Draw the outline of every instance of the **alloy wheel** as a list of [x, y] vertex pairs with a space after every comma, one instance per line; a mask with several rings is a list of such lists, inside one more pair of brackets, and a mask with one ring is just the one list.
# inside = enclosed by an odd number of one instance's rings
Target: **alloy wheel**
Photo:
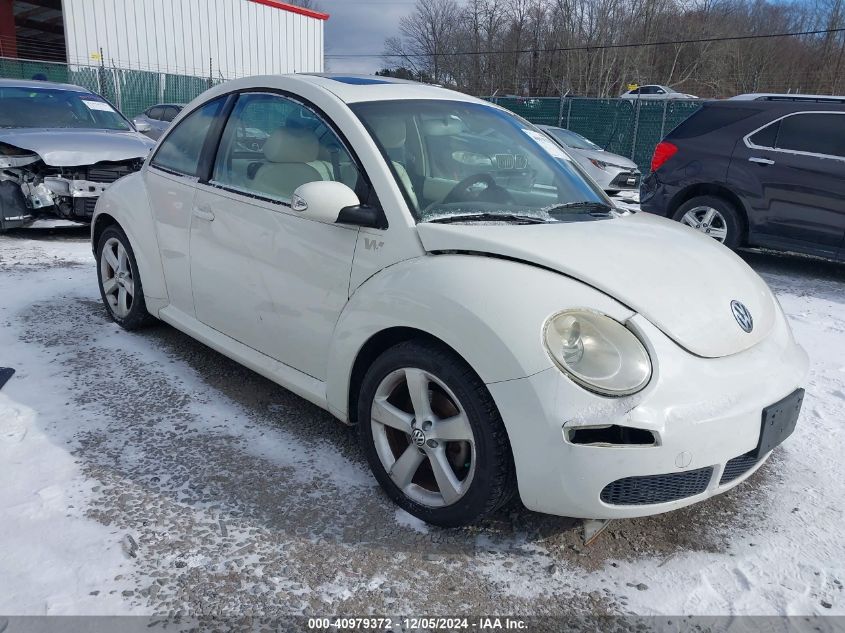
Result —
[[411, 500], [429, 507], [444, 507], [458, 502], [469, 490], [476, 468], [475, 439], [468, 416], [452, 391], [433, 374], [417, 368], [403, 368], [391, 372], [379, 383], [371, 408], [371, 425], [376, 451], [383, 467], [396, 486]]
[[681, 223], [689, 226], [715, 239], [721, 243], [724, 243], [728, 236], [727, 224], [723, 215], [717, 209], [707, 206], [698, 206], [687, 211], [680, 219]]
[[134, 298], [135, 287], [132, 267], [126, 250], [121, 242], [116, 238], [112, 237], [105, 242], [100, 261], [101, 280], [104, 295], [114, 315], [122, 319], [127, 317], [131, 309]]

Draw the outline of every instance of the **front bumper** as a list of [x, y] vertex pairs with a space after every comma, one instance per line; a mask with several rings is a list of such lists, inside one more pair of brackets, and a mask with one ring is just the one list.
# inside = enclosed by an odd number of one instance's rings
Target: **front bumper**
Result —
[[638, 170], [622, 170], [614, 168], [609, 175], [612, 176], [604, 187], [607, 190], [615, 191], [628, 190], [636, 190], [640, 186], [641, 174]]
[[[763, 408], [782, 399], [801, 385], [808, 367], [808, 356], [793, 338], [781, 313], [767, 339], [743, 352], [714, 360], [697, 357], [683, 350], [640, 315], [634, 315], [629, 324], [646, 343], [654, 366], [653, 378], [645, 390], [634, 396], [616, 399], [603, 398], [577, 387], [554, 367], [525, 378], [488, 385], [505, 422], [513, 450], [521, 499], [528, 509], [563, 516], [604, 519], [632, 517], [661, 513], [692, 504], [730, 489], [751, 475], [765, 461], [746, 457], [758, 444]], [[611, 424], [650, 431], [656, 439], [655, 445], [629, 445], [597, 446], [571, 443], [567, 438], [570, 428]], [[647, 494], [639, 504], [618, 503], [621, 497], [608, 494], [608, 487], [621, 479], [666, 476], [656, 484], [679, 486], [684, 495], [670, 501], [651, 503]]]

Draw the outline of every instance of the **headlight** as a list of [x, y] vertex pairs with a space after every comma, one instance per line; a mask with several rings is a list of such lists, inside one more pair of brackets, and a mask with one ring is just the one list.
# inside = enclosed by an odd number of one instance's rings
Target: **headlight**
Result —
[[543, 335], [546, 348], [558, 367], [576, 382], [587, 389], [608, 396], [621, 396], [633, 394], [644, 388], [650, 380], [652, 368], [649, 356], [643, 345], [633, 333], [621, 324], [607, 316], [586, 310], [567, 310], [550, 317], [545, 323]]

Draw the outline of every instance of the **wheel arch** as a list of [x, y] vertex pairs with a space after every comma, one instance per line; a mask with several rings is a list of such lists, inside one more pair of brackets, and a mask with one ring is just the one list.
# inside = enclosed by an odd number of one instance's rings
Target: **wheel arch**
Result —
[[672, 199], [669, 206], [669, 211], [668, 218], [673, 218], [678, 209], [686, 202], [696, 197], [703, 196], [712, 196], [724, 199], [731, 203], [737, 209], [743, 230], [743, 241], [747, 240], [749, 228], [749, 220], [748, 209], [740, 197], [728, 187], [723, 184], [717, 183], [696, 183], [685, 188], [678, 192]]
[[453, 353], [464, 362], [467, 362], [458, 351], [441, 339], [419, 328], [404, 326], [394, 326], [381, 330], [370, 337], [359, 350], [355, 358], [350, 375], [348, 390], [347, 418], [346, 422], [353, 425], [357, 423], [357, 406], [361, 383], [368, 369], [379, 356], [392, 347], [400, 343], [411, 340], [419, 340], [432, 342], [443, 347]]
[[136, 172], [117, 181], [108, 188], [97, 202], [91, 228], [91, 245], [95, 255], [100, 237], [109, 226], [118, 226], [126, 235], [135, 257], [143, 284], [144, 294], [148, 308], [156, 317], [158, 308], [166, 306], [168, 295], [162, 267], [154, 221], [140, 174]]
[[416, 337], [436, 341], [450, 349], [487, 385], [525, 377], [552, 367], [552, 362], [542, 343], [542, 328], [548, 317], [566, 307], [587, 305], [620, 319], [630, 317], [630, 310], [592, 288], [560, 274], [524, 263], [471, 254], [444, 254], [407, 260], [384, 269], [356, 289], [337, 322], [329, 349], [326, 372], [326, 399], [329, 410], [342, 421], [354, 422], [354, 412], [348, 409], [358, 396], [354, 392], [371, 361], [386, 348], [401, 341]]
[[92, 250], [96, 256], [96, 254], [98, 245], [103, 232], [110, 226], [116, 225], [122, 229], [123, 228], [113, 216], [105, 212], [97, 215], [92, 223], [91, 230], [91, 240]]

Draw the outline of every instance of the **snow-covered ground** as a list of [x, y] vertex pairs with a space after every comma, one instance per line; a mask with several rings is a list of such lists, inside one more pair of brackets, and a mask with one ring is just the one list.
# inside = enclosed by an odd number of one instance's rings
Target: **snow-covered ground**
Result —
[[567, 519], [537, 515], [515, 506], [477, 527], [460, 530], [432, 529], [392, 506], [373, 482], [358, 451], [353, 431], [336, 424], [328, 415], [164, 325], [128, 334], [104, 318], [85, 230], [62, 227], [0, 236], [0, 364], [18, 370], [0, 394], [0, 614], [245, 613], [437, 613], [845, 614], [845, 485], [841, 468], [845, 434], [845, 266], [755, 253], [745, 256], [773, 287], [812, 362], [804, 408], [796, 432], [755, 476], [729, 494], [668, 515], [613, 523], [594, 545], [583, 548], [577, 524]]

